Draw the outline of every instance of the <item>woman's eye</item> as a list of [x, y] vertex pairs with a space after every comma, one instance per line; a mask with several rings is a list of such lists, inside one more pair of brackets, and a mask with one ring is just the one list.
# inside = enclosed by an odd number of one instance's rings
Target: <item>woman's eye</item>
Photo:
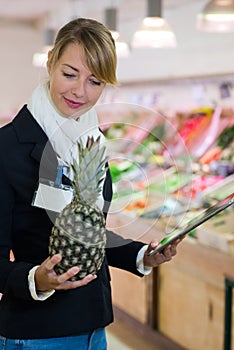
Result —
[[76, 75], [73, 74], [71, 74], [69, 73], [63, 72], [63, 74], [65, 77], [72, 78]]
[[102, 82], [94, 80], [91, 80], [91, 83], [97, 86], [99, 86], [103, 83]]

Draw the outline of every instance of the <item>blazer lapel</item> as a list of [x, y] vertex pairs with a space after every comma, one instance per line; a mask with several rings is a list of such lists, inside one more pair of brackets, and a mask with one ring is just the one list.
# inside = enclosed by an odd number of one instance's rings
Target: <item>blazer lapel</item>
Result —
[[30, 152], [30, 156], [34, 159], [39, 163], [39, 167], [40, 177], [49, 178], [55, 179], [56, 175], [58, 162], [56, 155], [48, 138], [40, 126], [33, 117], [25, 105], [20, 111], [13, 121], [13, 125], [19, 141], [21, 143], [30, 143], [34, 145]]

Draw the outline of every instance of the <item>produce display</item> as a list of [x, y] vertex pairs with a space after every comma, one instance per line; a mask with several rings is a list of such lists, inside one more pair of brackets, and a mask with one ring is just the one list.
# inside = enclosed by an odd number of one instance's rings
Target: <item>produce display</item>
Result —
[[[170, 123], [174, 125], [169, 131], [166, 119], [164, 123], [157, 123], [150, 118], [148, 132], [145, 133], [147, 122], [140, 123], [146, 127], [138, 129], [136, 125], [129, 127], [126, 123], [122, 129], [121, 124], [115, 125], [106, 131], [107, 138], [114, 139], [117, 135], [121, 135], [121, 145], [114, 150], [110, 163], [110, 168], [113, 180], [114, 192], [114, 201], [121, 201], [123, 210], [130, 215], [139, 217], [143, 219], [158, 219], [165, 222], [167, 226], [172, 228], [198, 214], [200, 210], [214, 204], [216, 200], [221, 199], [234, 191], [234, 141], [234, 115], [226, 112], [218, 107], [216, 109], [202, 108], [192, 111], [184, 116], [176, 115], [176, 120]], [[229, 232], [228, 241], [234, 239], [233, 232]], [[194, 238], [198, 238], [196, 229], [191, 234]], [[206, 242], [204, 237], [202, 243]], [[233, 208], [229, 208], [231, 213]]]

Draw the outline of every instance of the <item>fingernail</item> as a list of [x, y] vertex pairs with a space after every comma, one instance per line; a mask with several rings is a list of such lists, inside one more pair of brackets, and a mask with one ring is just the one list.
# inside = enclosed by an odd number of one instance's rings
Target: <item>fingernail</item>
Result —
[[90, 274], [86, 277], [91, 280], [97, 278], [97, 275], [94, 275]]
[[80, 270], [79, 267], [74, 266], [72, 269], [72, 273], [75, 274], [77, 274], [79, 271]]

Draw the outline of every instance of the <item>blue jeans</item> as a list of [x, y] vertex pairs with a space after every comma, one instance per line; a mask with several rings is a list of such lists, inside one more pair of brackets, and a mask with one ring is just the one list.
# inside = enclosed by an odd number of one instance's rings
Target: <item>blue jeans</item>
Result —
[[105, 329], [99, 329], [88, 335], [73, 336], [56, 338], [42, 339], [30, 339], [24, 340], [10, 339], [0, 336], [0, 350], [107, 350], [107, 346]]

